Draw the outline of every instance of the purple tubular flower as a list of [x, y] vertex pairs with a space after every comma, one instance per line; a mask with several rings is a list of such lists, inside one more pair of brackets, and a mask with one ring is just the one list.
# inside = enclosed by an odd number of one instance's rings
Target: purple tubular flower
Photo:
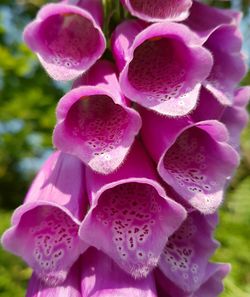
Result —
[[234, 89], [246, 73], [247, 69], [243, 54], [241, 53], [242, 37], [238, 27], [241, 15], [233, 11], [228, 11], [224, 9], [220, 9], [211, 7], [198, 2], [194, 2], [189, 17], [185, 22], [187, 26], [199, 36], [204, 42], [203, 46], [209, 50], [212, 54], [214, 59], [214, 64], [209, 76], [203, 84], [211, 92], [215, 95], [222, 104], [229, 105], [232, 103], [234, 94]]
[[192, 4], [192, 0], [182, 0], [178, 1], [176, 0], [172, 1], [166, 0], [121, 0], [121, 1], [126, 7], [132, 15], [141, 19], [148, 22], [176, 21], [181, 21], [188, 17], [189, 12], [188, 11]]
[[224, 287], [222, 281], [230, 271], [231, 267], [229, 264], [219, 263], [208, 263], [206, 268], [206, 272], [203, 278], [203, 281], [200, 287], [196, 290], [190, 293], [185, 292], [181, 288], [177, 286], [164, 276], [162, 272], [158, 269], [155, 273], [155, 276], [157, 285], [157, 289], [158, 297], [216, 297], [220, 295], [223, 291]]
[[24, 204], [15, 211], [12, 217], [12, 227], [5, 232], [2, 238], [2, 243], [4, 248], [18, 256], [22, 257], [34, 270], [39, 279], [50, 285], [55, 285], [64, 281], [67, 275], [68, 270], [82, 252], [86, 250], [87, 246], [78, 236], [78, 231], [80, 223], [86, 211], [87, 204], [84, 186], [85, 170], [81, 162], [76, 158], [60, 152], [55, 152], [46, 162], [35, 179], [26, 197]]
[[34, 272], [29, 282], [28, 291], [27, 289], [26, 297], [45, 297], [52, 296], [57, 297], [61, 296], [70, 297], [82, 297], [81, 291], [80, 274], [80, 260], [78, 260], [71, 268], [65, 280], [62, 284], [52, 287], [51, 287], [47, 285], [37, 277], [35, 273]]
[[[208, 214], [212, 213], [218, 208], [222, 201], [223, 197], [223, 190], [228, 180], [232, 175], [239, 161], [239, 157], [236, 151], [228, 144], [229, 136], [225, 126], [221, 123], [215, 120], [202, 121], [194, 123], [186, 118], [174, 119], [161, 117], [161, 116], [141, 108], [141, 115], [143, 120], [142, 135], [143, 142], [153, 158], [158, 164], [157, 170], [165, 182], [173, 188], [185, 200], [191, 205], [203, 213]], [[156, 127], [160, 127], [156, 134], [155, 131]]]
[[78, 6], [66, 3], [50, 4], [43, 6], [39, 12], [36, 19], [28, 25], [24, 31], [24, 40], [28, 45], [37, 55], [41, 63], [50, 76], [56, 80], [70, 80], [75, 78], [92, 66], [101, 56], [105, 49], [105, 38], [100, 28], [102, 3], [98, 0], [84, 0], [79, 2]]
[[180, 116], [189, 113], [196, 105], [201, 84], [208, 76], [212, 66], [213, 60], [212, 56], [209, 51], [202, 47], [202, 40], [185, 25], [169, 22], [154, 24], [147, 27], [141, 22], [137, 21], [127, 21], [118, 26], [113, 35], [112, 40], [112, 47], [114, 56], [121, 71], [120, 76], [120, 83], [122, 91], [127, 98], [145, 107], [165, 115], [172, 116]]
[[112, 297], [110, 296], [121, 297], [127, 296], [134, 297], [157, 297], [154, 278], [152, 274], [149, 274], [145, 279], [136, 280], [125, 272], [111, 259], [103, 253], [91, 247], [82, 257], [82, 271], [81, 290], [82, 296], [87, 297]]
[[119, 85], [114, 70], [113, 65], [106, 61], [100, 61], [91, 68], [89, 72], [78, 80], [75, 84], [76, 87], [66, 94], [60, 101], [57, 108], [57, 124], [54, 131], [53, 142], [56, 147], [65, 152], [76, 156], [79, 158], [93, 170], [103, 174], [109, 174], [121, 165], [133, 142], [135, 135], [139, 132], [141, 125], [141, 119], [139, 113], [128, 107], [124, 97], [120, 94]]
[[157, 180], [153, 165], [139, 143], [135, 142], [124, 164], [115, 172], [109, 175], [102, 176], [89, 170], [86, 171], [86, 177], [91, 208], [82, 223], [79, 232], [80, 236], [84, 241], [109, 255], [119, 266], [135, 278], [139, 278], [146, 277], [152, 269], [156, 266], [167, 240], [180, 225], [186, 216], [186, 212], [182, 206], [167, 197], [164, 190]]
[[226, 108], [221, 118], [221, 120], [226, 126], [229, 132], [230, 136], [230, 144], [239, 151], [240, 135], [242, 131], [245, 127], [247, 124], [249, 118], [248, 113], [246, 110], [246, 106], [249, 102], [250, 98], [250, 86], [246, 86], [248, 87], [242, 87], [235, 90], [233, 105]]
[[213, 234], [217, 221], [217, 214], [213, 215], [205, 216], [197, 211], [195, 211], [188, 214], [188, 216], [179, 229], [169, 238], [159, 262], [159, 268], [169, 280], [184, 291], [190, 293], [195, 291], [200, 287], [204, 280], [207, 265], [210, 257], [218, 246], [218, 243], [213, 238]]

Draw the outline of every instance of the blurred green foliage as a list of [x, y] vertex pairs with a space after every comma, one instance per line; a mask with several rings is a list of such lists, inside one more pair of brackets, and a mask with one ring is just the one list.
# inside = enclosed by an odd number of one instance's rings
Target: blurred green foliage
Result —
[[[21, 33], [24, 26], [34, 15], [38, 8], [30, 4], [24, 5], [18, 5], [13, 1], [5, 1], [7, 5], [0, 5], [0, 103], [1, 107], [0, 112], [0, 181], [0, 207], [9, 208], [14, 208], [19, 204], [26, 190], [33, 172], [27, 169], [24, 174], [23, 166], [41, 159], [44, 153], [46, 148], [51, 148], [51, 134], [52, 128], [55, 122], [55, 108], [57, 100], [61, 97], [62, 91], [44, 72], [39, 65], [37, 59], [25, 45], [22, 41]], [[15, 186], [13, 186], [13, 181], [16, 181]]]
[[[40, 160], [45, 158], [46, 154], [52, 149], [51, 134], [55, 121], [55, 109], [56, 103], [68, 86], [59, 84], [52, 81], [41, 68], [35, 56], [27, 48], [22, 41], [21, 32], [26, 23], [34, 17], [38, 8], [47, 1], [44, 0], [1, 0], [0, 7], [0, 102], [1, 106], [0, 113], [0, 235], [9, 226], [10, 218], [13, 209], [21, 203], [35, 170], [40, 164]], [[242, 160], [241, 165], [229, 189], [226, 201], [220, 212], [220, 223], [216, 232], [216, 238], [222, 243], [213, 258], [216, 261], [232, 263], [232, 272], [225, 281], [226, 289], [222, 297], [250, 297], [250, 236], [250, 153], [250, 124], [242, 135]], [[0, 248], [0, 296], [5, 297], [13, 296], [18, 297], [24, 296], [31, 270], [19, 259], [5, 252]], [[230, 6], [230, 1], [206, 1], [211, 4], [226, 7]], [[249, 7], [249, 0], [244, 0], [242, 8], [245, 12]], [[250, 72], [243, 82], [243, 84], [250, 84]]]

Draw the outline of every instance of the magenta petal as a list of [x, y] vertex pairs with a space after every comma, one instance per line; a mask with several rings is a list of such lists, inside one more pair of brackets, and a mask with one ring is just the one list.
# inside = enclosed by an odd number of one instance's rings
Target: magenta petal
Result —
[[[77, 81], [75, 85], [78, 86], [66, 94], [60, 101], [57, 108], [57, 124], [54, 131], [53, 140], [55, 146], [65, 152], [76, 156], [80, 159], [93, 170], [103, 174], [108, 174], [116, 169], [121, 165], [129, 150], [141, 126], [141, 120], [139, 114], [134, 110], [126, 105], [126, 102], [120, 93], [118, 82], [112, 64], [106, 61], [101, 61], [92, 67], [89, 72]], [[89, 85], [81, 85], [86, 82]]]
[[213, 238], [213, 233], [217, 219], [217, 215], [205, 216], [196, 211], [189, 214], [186, 220], [182, 224], [180, 228], [169, 238], [162, 255], [159, 263], [159, 267], [166, 277], [173, 282], [176, 286], [189, 293], [197, 290], [203, 282], [205, 276], [207, 263], [210, 257], [218, 246], [218, 243]]
[[152, 157], [157, 164], [164, 153], [166, 149], [170, 147], [175, 140], [176, 136], [186, 127], [191, 123], [188, 117], [172, 118], [168, 117], [164, 117], [156, 113], [141, 107], [138, 108], [140, 114], [142, 118], [143, 126], [142, 124], [141, 134], [143, 142]]
[[183, 22], [192, 30], [205, 42], [209, 37], [212, 33], [222, 26], [231, 24], [238, 23], [239, 15], [235, 12], [231, 10], [222, 9], [210, 6], [203, 3], [197, 1], [193, 1], [193, 4], [190, 10], [190, 14], [188, 18]]
[[29, 282], [29, 284], [27, 292], [26, 297], [47, 297], [51, 296], [57, 297], [61, 296], [70, 297], [82, 297], [80, 285], [80, 269], [79, 260], [77, 263], [73, 265], [69, 272], [67, 277], [63, 283], [57, 286], [51, 287], [47, 285], [37, 277], [35, 273], [34, 272]]
[[233, 100], [233, 95], [234, 89], [246, 73], [246, 65], [243, 56], [241, 52], [242, 38], [239, 28], [240, 15], [239, 14], [229, 10], [214, 8], [198, 2], [194, 2], [189, 18], [185, 22], [204, 42], [204, 47], [208, 49], [212, 54], [214, 59], [214, 64], [209, 76], [204, 84], [208, 90], [214, 94], [222, 104], [230, 105]]
[[136, 37], [146, 26], [144, 22], [141, 22], [137, 20], [127, 20], [129, 21], [124, 21], [116, 27], [111, 37], [111, 42], [112, 52], [117, 66], [120, 71], [123, 69], [126, 64], [126, 56], [129, 49], [133, 43]]
[[[122, 64], [122, 55], [127, 62], [120, 75], [120, 82], [121, 88], [126, 97], [135, 102], [145, 107], [165, 115], [174, 116], [180, 116], [189, 113], [195, 106], [197, 102], [201, 84], [207, 77], [211, 69], [213, 60], [211, 54], [201, 45], [201, 41], [195, 34], [182, 24], [172, 23], [159, 23], [148, 26], [137, 35], [133, 42], [131, 42], [132, 34], [126, 35], [128, 31], [126, 27], [136, 26], [136, 22], [132, 21], [133, 23], [127, 22], [116, 29], [113, 39], [113, 49], [118, 60], [118, 64]], [[121, 46], [124, 42], [131, 45], [128, 47], [122, 48]]]
[[79, 7], [85, 10], [91, 14], [99, 26], [102, 26], [103, 24], [103, 19], [104, 17], [103, 13], [102, 0], [68, 0], [64, 1], [69, 3], [67, 4], [74, 4]]
[[78, 229], [87, 207], [84, 185], [84, 168], [80, 161], [74, 157], [56, 151], [47, 161], [35, 179], [28, 193], [24, 204], [15, 211], [12, 218], [12, 227], [5, 232], [2, 238], [2, 243], [4, 248], [18, 256], [22, 257], [34, 270], [38, 277], [48, 284], [55, 285], [64, 281], [67, 275], [69, 269], [79, 256], [87, 247], [86, 243], [82, 242], [78, 236]]
[[220, 120], [221, 117], [225, 110], [227, 106], [222, 104], [213, 94], [204, 87], [202, 87], [201, 90], [198, 103], [195, 109], [188, 115], [191, 120], [191, 121], [196, 122], [213, 119]]
[[230, 137], [230, 144], [239, 151], [240, 138], [240, 134], [247, 124], [249, 117], [246, 107], [250, 99], [250, 88], [249, 86], [247, 87], [243, 87], [236, 89], [234, 96], [234, 98], [233, 105], [226, 108], [221, 118], [221, 120], [226, 126], [229, 131]]
[[105, 39], [100, 27], [93, 16], [86, 9], [72, 5], [60, 3], [56, 4], [49, 4], [42, 7], [38, 14], [36, 19], [27, 26], [24, 32], [24, 40], [32, 50], [36, 53], [41, 63], [50, 76], [54, 79], [59, 80], [70, 80], [75, 78], [85, 71], [99, 59], [105, 50]]
[[196, 290], [192, 292], [188, 293], [184, 291], [173, 283], [167, 278], [163, 274], [160, 270], [156, 270], [155, 275], [157, 285], [157, 289], [158, 297], [215, 297], [220, 296], [224, 289], [222, 281], [230, 271], [230, 265], [221, 263], [208, 263], [205, 274], [203, 278], [203, 281], [200, 287]]
[[223, 292], [224, 288], [222, 281], [228, 274], [230, 272], [231, 268], [230, 264], [216, 263], [208, 263], [206, 274], [206, 278], [201, 287], [198, 289], [196, 293], [196, 297], [205, 297], [203, 296], [210, 297], [214, 297], [218, 296]]
[[241, 80], [245, 76], [247, 69], [244, 57], [240, 51], [241, 47], [242, 37], [238, 28], [233, 25], [229, 26], [222, 27], [217, 30], [210, 36], [208, 41], [203, 45], [210, 50], [213, 55], [214, 59], [214, 65], [209, 76], [204, 84], [208, 90], [209, 90], [224, 104], [231, 104], [233, 100], [234, 93], [234, 89]]
[[122, 268], [136, 278], [145, 277], [157, 264], [158, 260], [168, 238], [180, 225], [185, 218], [185, 209], [178, 204], [167, 197], [164, 190], [158, 182], [154, 170], [153, 165], [137, 141], [133, 146], [124, 164], [113, 174], [102, 176], [87, 170], [87, 178], [88, 190], [91, 203], [91, 208], [81, 225], [80, 230], [80, 237], [89, 244], [106, 253]]
[[120, 0], [126, 7], [132, 15], [148, 22], [172, 21], [181, 21], [188, 16], [188, 11], [192, 4], [192, 0], [181, 0], [177, 1], [177, 0], [172, 1], [164, 0]]
[[154, 279], [152, 274], [149, 274], [145, 279], [136, 280], [126, 273], [111, 259], [103, 253], [91, 247], [84, 255], [82, 258], [82, 271], [81, 290], [82, 296], [87, 297], [122, 297], [126, 296], [131, 297], [157, 297]]

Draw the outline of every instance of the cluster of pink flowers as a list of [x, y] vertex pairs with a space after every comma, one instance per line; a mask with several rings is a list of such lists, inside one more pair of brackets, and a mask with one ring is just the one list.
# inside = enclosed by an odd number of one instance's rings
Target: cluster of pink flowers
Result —
[[101, 28], [103, 24], [103, 9], [101, 0], [66, 1], [55, 4], [48, 4], [41, 8], [36, 19], [27, 26], [24, 32], [24, 38], [29, 47], [36, 53], [43, 67], [52, 78], [58, 80], [75, 80], [72, 89], [60, 99], [56, 112], [57, 121], [53, 135], [53, 144], [57, 149], [45, 163], [33, 182], [24, 202], [13, 214], [11, 227], [2, 236], [2, 245], [9, 251], [23, 258], [34, 271], [26, 296], [117, 297], [216, 297], [223, 291], [222, 281], [230, 269], [230, 265], [208, 262], [219, 244], [212, 238], [217, 222], [217, 211], [222, 202], [225, 190], [239, 162], [239, 136], [247, 121], [246, 105], [250, 96], [250, 87], [237, 87], [246, 72], [246, 67], [241, 49], [241, 35], [239, 31], [240, 12], [218, 9], [190, 0], [120, 0], [133, 17], [122, 21], [115, 29], [109, 41], [114, 62], [101, 59], [106, 47], [106, 40]]

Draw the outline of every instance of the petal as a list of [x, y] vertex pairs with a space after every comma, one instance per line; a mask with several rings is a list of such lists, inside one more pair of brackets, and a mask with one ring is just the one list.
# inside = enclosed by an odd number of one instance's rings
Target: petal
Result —
[[181, 21], [188, 16], [188, 11], [192, 4], [192, 0], [171, 1], [161, 0], [120, 0], [126, 7], [132, 15], [141, 19], [149, 22], [172, 21]]
[[230, 265], [226, 264], [216, 263], [208, 263], [202, 285], [196, 291], [189, 293], [185, 292], [179, 287], [178, 287], [163, 275], [160, 270], [155, 271], [155, 276], [157, 285], [157, 289], [158, 297], [215, 297], [219, 296], [223, 291], [223, 285], [222, 281], [229, 272], [230, 270]]
[[187, 117], [182, 117], [176, 118], [164, 117], [156, 113], [146, 109], [147, 108], [138, 107], [138, 110], [141, 116], [143, 124], [142, 126], [141, 133], [142, 139], [144, 144], [155, 162], [158, 163], [162, 155], [165, 152], [166, 148], [169, 148], [175, 140], [176, 136], [187, 126], [193, 122]]
[[224, 288], [222, 281], [227, 275], [230, 272], [231, 268], [230, 264], [218, 263], [208, 263], [206, 274], [206, 279], [202, 285], [196, 293], [196, 297], [205, 297], [203, 296], [210, 297], [214, 297], [218, 296], [223, 292]]
[[26, 297], [38, 297], [59, 296], [82, 297], [81, 293], [80, 282], [80, 269], [78, 261], [70, 270], [68, 275], [64, 282], [60, 285], [52, 287], [48, 286], [36, 276], [34, 272], [29, 282], [29, 284], [27, 292]]
[[235, 106], [246, 108], [250, 100], [250, 86], [243, 86], [245, 87], [241, 87], [235, 90], [234, 103]]
[[196, 122], [213, 119], [219, 120], [221, 117], [225, 109], [226, 109], [226, 105], [224, 105], [209, 91], [204, 87], [202, 87], [201, 90], [199, 97], [199, 101], [196, 107], [189, 115], [191, 121]]
[[103, 174], [109, 174], [120, 166], [124, 160], [134, 140], [135, 135], [139, 132], [141, 125], [141, 120], [139, 114], [131, 108], [128, 107], [118, 88], [118, 84], [114, 70], [112, 65], [107, 62], [102, 61], [94, 66], [87, 75], [81, 78], [75, 85], [78, 85], [86, 82], [90, 85], [80, 86], [73, 89], [64, 96], [60, 101], [57, 108], [57, 124], [54, 131], [53, 140], [55, 146], [63, 151], [76, 156], [80, 159], [93, 170]]
[[157, 181], [153, 165], [143, 150], [139, 143], [135, 143], [124, 164], [115, 173], [105, 176], [98, 175], [89, 170], [87, 172], [87, 179], [89, 195], [91, 202], [91, 209], [81, 224], [80, 233], [80, 237], [89, 244], [106, 253], [122, 268], [136, 278], [146, 277], [150, 271], [156, 266], [160, 255], [169, 236], [178, 228], [185, 217], [185, 211], [181, 206], [167, 197], [164, 190]]
[[234, 95], [234, 90], [237, 85], [242, 79], [245, 75], [247, 71], [247, 67], [244, 56], [241, 52], [242, 38], [239, 28], [233, 25], [227, 25], [229, 26], [220, 27], [212, 34], [204, 45], [213, 55], [214, 61], [214, 65], [209, 76], [204, 84], [208, 90], [214, 94], [222, 104], [226, 104], [228, 105], [232, 104], [233, 99]]
[[109, 297], [113, 296], [118, 297], [130, 296], [137, 297], [157, 297], [156, 292], [154, 279], [152, 274], [145, 278], [144, 279], [136, 280], [126, 273], [111, 259], [103, 253], [91, 247], [84, 255], [82, 259], [82, 272], [81, 289], [82, 296], [87, 297], [98, 297], [100, 296], [105, 297]]
[[214, 64], [209, 76], [204, 84], [209, 91], [223, 104], [230, 105], [233, 100], [233, 93], [234, 89], [246, 73], [246, 65], [243, 56], [241, 52], [242, 38], [239, 28], [239, 23], [241, 15], [236, 12], [228, 10], [215, 8], [198, 2], [194, 2], [189, 18], [184, 23], [202, 39], [204, 43], [204, 47], [208, 49], [212, 53], [214, 60]]
[[185, 292], [192, 292], [197, 290], [203, 282], [205, 276], [207, 264], [210, 257], [218, 246], [218, 243], [213, 238], [213, 232], [215, 228], [216, 215], [205, 216], [196, 211], [188, 214], [187, 219], [183, 222], [181, 226], [169, 239], [165, 247], [159, 263], [159, 267], [166, 277]]
[[53, 79], [60, 80], [70, 80], [77, 77], [95, 63], [101, 56], [105, 49], [105, 38], [99, 26], [96, 21], [90, 13], [82, 8], [72, 5], [59, 3], [57, 4], [50, 4], [43, 6], [38, 14], [36, 19], [27, 26], [24, 32], [24, 40], [33, 51], [37, 54], [40, 61], [44, 68]]
[[[126, 64], [120, 75], [120, 82], [121, 88], [126, 97], [133, 101], [138, 103], [143, 106], [162, 114], [172, 116], [178, 116], [188, 114], [195, 106], [198, 99], [200, 84], [209, 74], [212, 64], [212, 56], [206, 49], [201, 46], [200, 41], [187, 27], [181, 24], [171, 23], [160, 23], [149, 26], [138, 34], [127, 52], [124, 56], [126, 57]], [[119, 38], [119, 31], [115, 36]]]
[[205, 42], [213, 32], [217, 30], [219, 27], [230, 24], [238, 23], [237, 19], [239, 16], [234, 11], [230, 10], [222, 9], [211, 6], [197, 1], [193, 1], [193, 4], [190, 10], [190, 14], [188, 18], [183, 22], [193, 31]]
[[2, 243], [4, 248], [18, 256], [22, 257], [34, 270], [38, 278], [50, 285], [55, 285], [61, 283], [65, 280], [69, 269], [79, 256], [87, 247], [86, 243], [82, 242], [78, 236], [79, 225], [87, 206], [84, 193], [84, 169], [80, 161], [73, 157], [57, 152], [46, 162], [33, 183], [24, 204], [15, 211], [12, 218], [12, 227], [5, 232], [2, 238]]
[[240, 135], [242, 131], [246, 126], [248, 122], [249, 118], [248, 111], [247, 113], [246, 106], [250, 99], [250, 87], [242, 87], [237, 89], [236, 88], [233, 105], [226, 108], [221, 118], [221, 120], [226, 126], [229, 131], [230, 137], [230, 144], [239, 151], [240, 141]]

